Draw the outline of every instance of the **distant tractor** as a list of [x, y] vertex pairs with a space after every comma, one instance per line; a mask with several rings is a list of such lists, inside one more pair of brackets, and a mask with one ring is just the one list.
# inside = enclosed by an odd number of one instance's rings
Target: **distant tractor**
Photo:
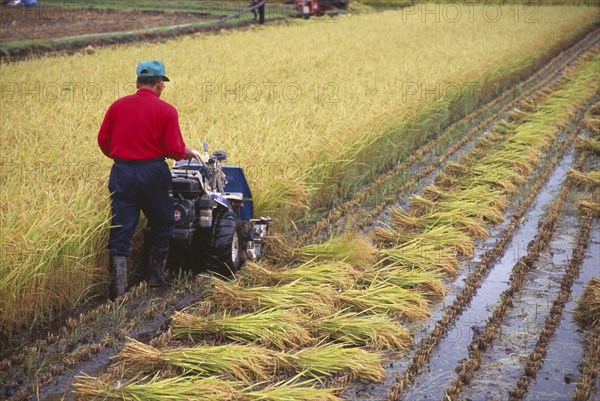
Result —
[[300, 18], [308, 18], [311, 16], [321, 16], [326, 14], [335, 15], [335, 9], [347, 9], [349, 2], [348, 0], [295, 0], [297, 15]]

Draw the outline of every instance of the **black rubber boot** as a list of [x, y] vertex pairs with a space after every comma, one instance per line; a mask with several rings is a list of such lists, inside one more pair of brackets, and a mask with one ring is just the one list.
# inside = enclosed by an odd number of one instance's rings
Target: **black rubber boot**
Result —
[[171, 285], [164, 277], [164, 272], [166, 264], [169, 248], [163, 249], [159, 249], [155, 247], [151, 248], [149, 261], [148, 268], [148, 286], [152, 288], [156, 288], [167, 287]]
[[128, 285], [128, 275], [127, 258], [124, 256], [112, 256], [111, 259], [111, 267], [110, 271], [111, 275], [111, 283], [110, 294], [109, 294], [112, 299], [123, 295], [127, 291]]

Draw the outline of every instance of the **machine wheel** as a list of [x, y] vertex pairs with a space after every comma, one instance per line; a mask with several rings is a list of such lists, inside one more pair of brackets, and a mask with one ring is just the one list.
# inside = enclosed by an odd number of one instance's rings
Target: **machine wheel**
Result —
[[208, 247], [206, 254], [207, 258], [207, 263], [210, 269], [218, 273], [225, 275], [229, 275], [238, 270], [243, 262], [243, 234], [242, 223], [235, 214], [228, 210], [217, 213]]

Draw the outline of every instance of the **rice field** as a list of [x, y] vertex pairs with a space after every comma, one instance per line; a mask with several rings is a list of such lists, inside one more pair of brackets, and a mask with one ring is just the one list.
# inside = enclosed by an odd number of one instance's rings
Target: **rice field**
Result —
[[[145, 342], [132, 335], [135, 319], [92, 352], [124, 342], [108, 367], [93, 375], [73, 373], [72, 389], [81, 400], [342, 400], [343, 389], [366, 383], [388, 383], [387, 400], [399, 399], [429, 357], [433, 346], [415, 357], [403, 375], [389, 376], [388, 359], [430, 346], [413, 344], [413, 327], [439, 314], [438, 304], [448, 293], [447, 287], [477, 254], [478, 247], [503, 224], [522, 193], [530, 189], [548, 155], [571, 146], [583, 161], [566, 174], [567, 185], [593, 197], [576, 199], [583, 219], [598, 217], [597, 193], [600, 182], [596, 169], [581, 170], [585, 156], [597, 154], [597, 127], [600, 57], [595, 46], [563, 70], [561, 76], [506, 112], [420, 190], [406, 197], [407, 203], [386, 208], [379, 221], [359, 234], [353, 228], [350, 212], [342, 234], [332, 227], [328, 237], [299, 242], [293, 238], [332, 207], [355, 196], [364, 186], [432, 140], [448, 126], [514, 87], [560, 48], [599, 21], [598, 7], [548, 6], [537, 8], [535, 25], [513, 18], [511, 5], [501, 5], [499, 18], [491, 22], [479, 3], [472, 18], [450, 22], [414, 18], [414, 8], [338, 18], [325, 25], [311, 20], [209, 35], [196, 35], [145, 46], [121, 45], [68, 56], [39, 58], [0, 65], [1, 127], [0, 333], [7, 338], [48, 323], [104, 294], [107, 278], [108, 193], [106, 185], [110, 163], [98, 150], [95, 137], [104, 112], [112, 101], [133, 91], [133, 68], [140, 59], [163, 58], [170, 78], [162, 98], [177, 106], [186, 143], [197, 148], [206, 139], [213, 149], [226, 149], [230, 164], [243, 166], [253, 189], [256, 214], [273, 216], [275, 232], [268, 245], [268, 257], [259, 263], [249, 263], [231, 280], [211, 276], [202, 278], [207, 287], [201, 298], [177, 302], [189, 283], [178, 283], [162, 305], [176, 305], [160, 326], [160, 334]], [[146, 317], [161, 314], [159, 304], [143, 301], [152, 294], [143, 285], [95, 314], [125, 319], [130, 307]], [[470, 380], [482, 355], [469, 353], [448, 393], [453, 401]], [[26, 391], [32, 394], [70, 366], [49, 360]], [[27, 353], [42, 355], [45, 347], [37, 345], [0, 362], [0, 371], [11, 370], [10, 365], [31, 364]], [[438, 341], [458, 312], [453, 305], [434, 327], [431, 344]], [[514, 291], [518, 291], [526, 271], [526, 264], [515, 269]], [[588, 310], [581, 306], [580, 316], [597, 324], [592, 301]], [[74, 334], [89, 322], [84, 317], [68, 323]], [[494, 314], [501, 319], [512, 298], [506, 297]], [[567, 133], [579, 119], [587, 135]], [[469, 270], [465, 291], [477, 291]], [[527, 257], [540, 250], [543, 241], [537, 238]], [[559, 201], [546, 219], [557, 221]], [[585, 296], [591, 300], [596, 294], [593, 280]], [[468, 303], [468, 295], [459, 294], [456, 302]], [[313, 66], [310, 74], [297, 73], [308, 65]], [[493, 338], [491, 330], [476, 345]], [[480, 280], [484, 272], [474, 271], [473, 280]]]
[[[534, 110], [521, 114], [509, 131], [504, 124], [478, 141], [474, 148], [446, 171], [449, 177], [461, 167], [473, 166], [479, 171], [500, 170], [511, 185], [493, 186], [485, 175], [455, 176], [452, 185], [426, 187], [419, 199], [413, 196], [409, 213], [395, 208], [394, 227], [388, 228], [386, 236], [378, 235], [381, 241], [376, 264], [349, 264], [338, 260], [328, 247], [314, 248], [312, 261], [285, 268], [254, 263], [231, 284], [214, 277], [208, 299], [210, 308], [192, 306], [189, 311], [176, 313], [165, 343], [178, 345], [156, 349], [131, 339], [117, 357], [120, 386], [114, 388], [115, 377], [80, 377], [74, 387], [85, 400], [117, 394], [124, 399], [134, 399], [139, 393], [151, 398], [160, 387], [184, 393], [197, 384], [203, 386], [206, 375], [222, 375], [242, 382], [255, 381], [260, 388], [270, 382], [263, 391], [294, 391], [297, 385], [307, 389], [307, 397], [313, 390], [310, 379], [320, 382], [319, 390], [334, 390], [317, 397], [335, 396], [338, 387], [358, 380], [381, 381], [385, 376], [378, 350], [404, 349], [410, 342], [410, 334], [399, 323], [427, 318], [430, 301], [423, 294], [434, 296], [444, 292], [438, 274], [454, 273], [440, 268], [431, 272], [422, 260], [419, 247], [398, 249], [401, 245], [417, 243], [426, 248], [425, 255], [457, 254], [459, 249], [466, 255], [473, 253], [469, 245], [476, 237], [488, 234], [482, 229], [500, 223], [504, 217], [492, 218], [493, 212], [505, 210], [512, 188], [523, 185], [524, 177], [533, 175], [533, 167], [558, 137], [560, 125], [600, 89], [592, 80], [600, 62], [600, 56], [596, 55], [576, 68], [549, 93], [539, 96]], [[231, 395], [225, 397], [246, 399], [249, 386], [219, 383], [214, 388], [231, 388]], [[464, 246], [460, 248], [452, 241], [440, 241], [440, 232], [462, 239]], [[483, 230], [476, 230], [461, 223], [467, 217]], [[432, 210], [440, 216], [434, 220], [428, 217]], [[286, 399], [279, 395], [267, 395], [274, 400]], [[451, 201], [464, 200], [461, 208]], [[454, 395], [460, 386], [448, 389]], [[306, 399], [296, 393], [291, 399]], [[457, 383], [469, 380], [460, 375]], [[154, 375], [139, 379], [139, 374]], [[478, 157], [484, 148], [486, 157]], [[459, 210], [450, 215], [446, 210]], [[401, 257], [393, 258], [395, 250]]]
[[[2, 301], [2, 331], [8, 333], [24, 324], [52, 320], [53, 312], [71, 308], [101, 290], [106, 278], [104, 252], [108, 221], [108, 196], [106, 184], [110, 163], [95, 146], [95, 136], [104, 111], [113, 100], [133, 91], [133, 69], [138, 59], [162, 57], [173, 80], [164, 93], [164, 98], [178, 107], [184, 137], [189, 145], [199, 147], [203, 140], [228, 151], [231, 163], [244, 166], [252, 185], [257, 213], [275, 216], [279, 230], [291, 227], [291, 222], [316, 207], [334, 203], [410, 152], [410, 147], [428, 139], [409, 127], [420, 124], [433, 132], [450, 118], [450, 109], [460, 113], [473, 107], [488, 92], [500, 86], [509, 74], [524, 69], [553, 45], [595, 20], [586, 7], [540, 8], [540, 21], [533, 26], [506, 17], [492, 24], [482, 19], [449, 24], [404, 20], [402, 11], [341, 19], [331, 24], [298, 23], [291, 26], [272, 26], [214, 36], [187, 37], [147, 47], [123, 46], [95, 50], [95, 54], [39, 59], [2, 65], [2, 221], [2, 275], [0, 293]], [[432, 97], [414, 90], [414, 82], [436, 88], [457, 87], [462, 96], [440, 90]], [[297, 74], [303, 64], [316, 65], [315, 74]], [[360, 42], [350, 38], [349, 32], [361, 36]], [[379, 40], [384, 25], [387, 41]], [[444, 39], [455, 37], [449, 46]], [[11, 306], [29, 305], [25, 310]], [[35, 179], [35, 185], [22, 184]], [[388, 143], [396, 143], [391, 152]]]

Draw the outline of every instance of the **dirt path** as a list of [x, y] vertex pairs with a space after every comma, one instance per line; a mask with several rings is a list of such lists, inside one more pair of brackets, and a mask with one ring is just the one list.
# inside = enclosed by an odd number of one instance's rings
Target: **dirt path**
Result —
[[0, 6], [0, 42], [7, 42], [31, 39], [46, 39], [89, 34], [115, 32], [141, 28], [174, 25], [193, 22], [208, 21], [219, 17], [205, 13], [175, 12], [145, 11], [137, 9], [134, 3], [125, 3], [117, 9], [95, 8], [81, 8], [70, 6], [52, 6], [40, 5], [32, 7], [20, 7]]
[[[20, 7], [0, 6], [0, 62], [12, 62], [27, 58], [42, 56], [60, 56], [81, 51], [93, 52], [95, 47], [137, 42], [160, 41], [179, 36], [200, 33], [217, 33], [229, 29], [243, 29], [256, 23], [251, 14], [244, 12], [247, 6], [247, 2], [216, 1], [218, 2], [205, 2], [194, 12], [140, 10], [134, 2], [116, 2], [116, 9], [90, 7], [84, 8], [72, 6], [46, 6]], [[266, 13], [266, 22], [271, 23], [280, 23], [289, 19], [294, 10], [290, 5], [276, 4], [269, 4]], [[223, 17], [229, 17], [226, 22]]]

